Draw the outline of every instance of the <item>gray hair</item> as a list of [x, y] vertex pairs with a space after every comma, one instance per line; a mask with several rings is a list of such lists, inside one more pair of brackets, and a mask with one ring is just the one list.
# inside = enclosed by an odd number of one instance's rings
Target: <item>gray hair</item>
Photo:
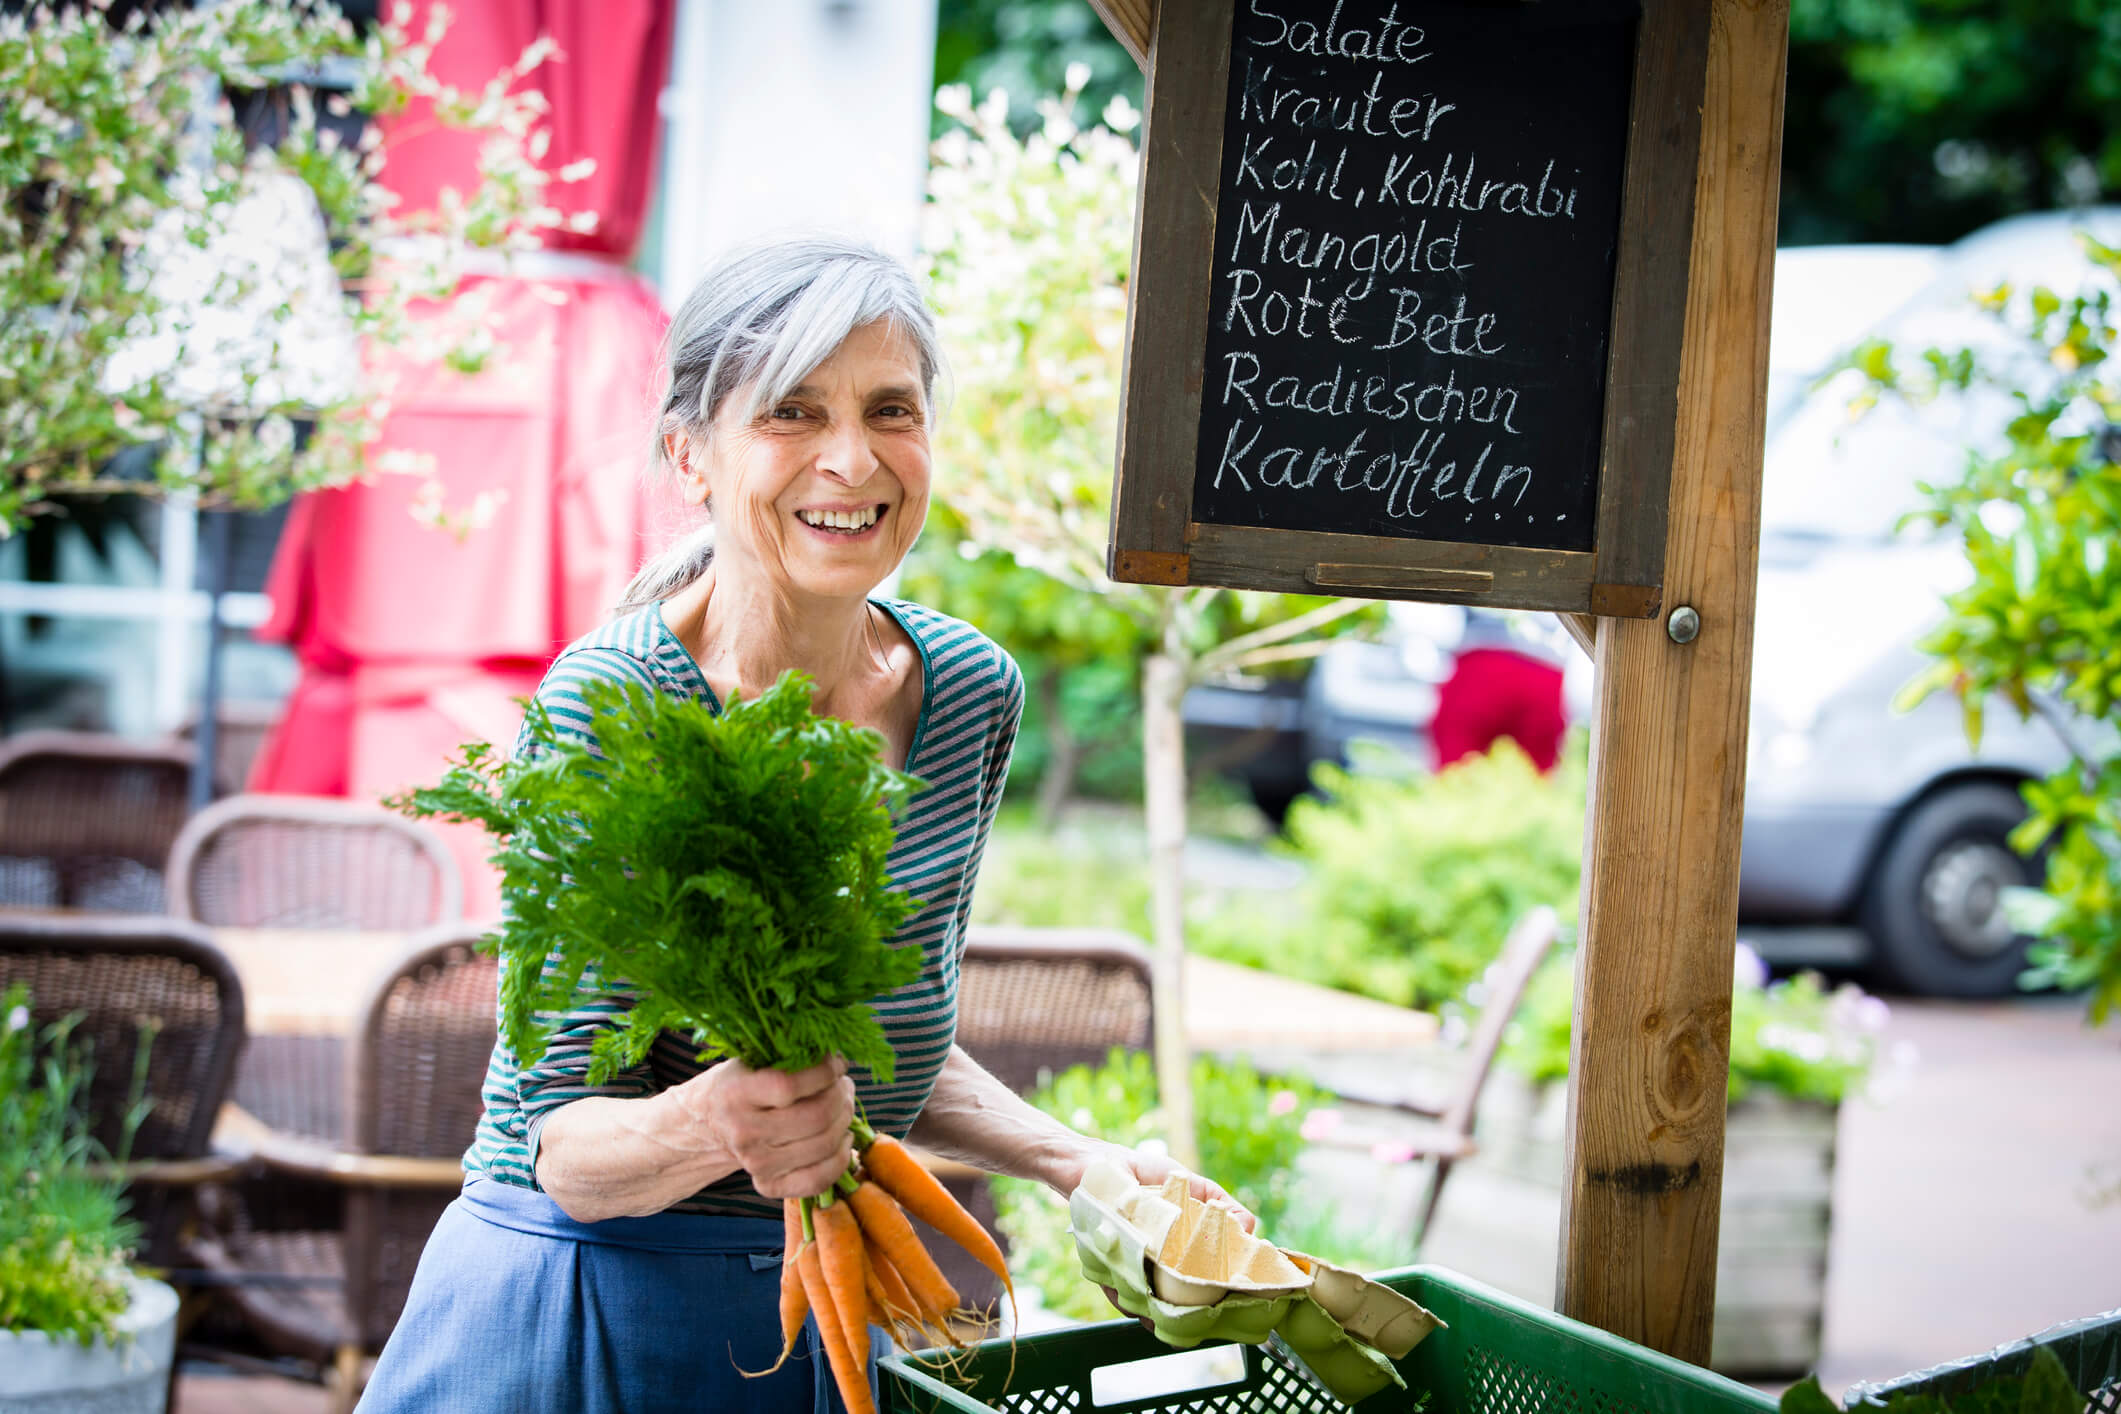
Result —
[[[763, 416], [859, 328], [881, 321], [911, 339], [917, 350], [924, 393], [932, 406], [943, 363], [935, 322], [911, 274], [898, 261], [870, 246], [829, 236], [811, 236], [751, 246], [723, 257], [704, 275], [672, 319], [662, 348], [666, 377], [655, 423], [650, 474], [670, 465], [663, 439], [672, 432], [686, 431], [698, 445], [732, 395], [748, 388], [746, 416]], [[650, 560], [627, 586], [618, 608], [623, 613], [658, 602], [698, 579], [712, 561], [713, 531], [709, 524]]]

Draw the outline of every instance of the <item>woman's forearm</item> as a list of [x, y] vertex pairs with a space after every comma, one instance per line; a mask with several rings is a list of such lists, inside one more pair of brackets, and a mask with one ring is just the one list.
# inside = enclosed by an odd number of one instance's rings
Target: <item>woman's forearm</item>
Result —
[[692, 1143], [693, 1127], [671, 1122], [671, 1091], [641, 1099], [594, 1097], [573, 1101], [552, 1112], [542, 1125], [536, 1171], [539, 1185], [571, 1218], [584, 1222], [657, 1213], [739, 1169], [735, 1155], [719, 1146]]
[[953, 1047], [928, 1102], [909, 1135], [912, 1142], [936, 1154], [996, 1172], [1043, 1182], [1064, 1196], [1074, 1191], [1085, 1166], [1104, 1145], [1073, 1130], [1024, 1101], [959, 1048]]

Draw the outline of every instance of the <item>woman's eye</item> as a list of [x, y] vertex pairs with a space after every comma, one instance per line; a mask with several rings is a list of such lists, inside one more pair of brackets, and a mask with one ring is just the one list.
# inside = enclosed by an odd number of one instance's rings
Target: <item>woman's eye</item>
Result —
[[769, 416], [775, 420], [798, 420], [805, 416], [805, 410], [798, 405], [785, 404], [775, 408]]

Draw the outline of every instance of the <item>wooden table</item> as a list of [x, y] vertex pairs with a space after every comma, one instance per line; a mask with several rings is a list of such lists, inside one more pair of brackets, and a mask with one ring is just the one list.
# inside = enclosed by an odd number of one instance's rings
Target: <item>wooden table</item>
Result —
[[323, 1144], [336, 1144], [342, 1140], [347, 1101], [345, 1073], [350, 1040], [361, 1025], [375, 986], [405, 952], [410, 935], [400, 933], [214, 928], [215, 941], [232, 962], [244, 986], [248, 1043], [233, 1086], [232, 1103], [269, 1130]]
[[358, 1029], [377, 983], [407, 950], [411, 934], [396, 932], [347, 932], [314, 930], [213, 928], [214, 941], [230, 959], [243, 983], [247, 1028], [251, 1035], [350, 1036]]

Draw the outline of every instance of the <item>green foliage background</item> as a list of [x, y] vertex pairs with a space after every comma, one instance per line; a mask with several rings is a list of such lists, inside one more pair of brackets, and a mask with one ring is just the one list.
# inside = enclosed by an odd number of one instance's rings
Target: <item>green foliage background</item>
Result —
[[1486, 756], [1468, 758], [1435, 775], [1365, 773], [1320, 766], [1315, 773], [1324, 797], [1298, 799], [1287, 818], [1287, 850], [1308, 867], [1305, 885], [1273, 903], [1221, 910], [1195, 929], [1198, 951], [1403, 1005], [1430, 1008], [1458, 999], [1495, 958], [1511, 924], [1535, 906], [1550, 905], [1566, 920], [1576, 917], [1586, 776], [1582, 741], [1574, 742], [1551, 777], [1545, 776], [1507, 739]]

